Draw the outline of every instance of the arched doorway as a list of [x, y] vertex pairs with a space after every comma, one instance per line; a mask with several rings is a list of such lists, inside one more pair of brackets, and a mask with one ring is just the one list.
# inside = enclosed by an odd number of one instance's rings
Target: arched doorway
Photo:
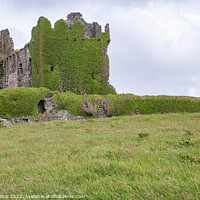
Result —
[[46, 110], [44, 104], [45, 106], [45, 101], [44, 100], [40, 100], [38, 104], [38, 114], [43, 114]]

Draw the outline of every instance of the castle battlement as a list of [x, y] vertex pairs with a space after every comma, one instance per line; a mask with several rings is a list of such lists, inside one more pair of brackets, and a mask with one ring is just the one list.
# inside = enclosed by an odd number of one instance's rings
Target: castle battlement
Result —
[[[78, 21], [82, 22], [84, 24], [85, 32], [84, 37], [87, 38], [91, 38], [89, 39], [95, 38], [99, 38], [101, 34], [102, 30], [101, 25], [98, 24], [98, 22], [87, 23], [84, 19], [83, 17], [82, 19], [82, 14], [79, 12], [74, 12], [67, 15], [67, 20], [65, 20], [67, 23], [70, 31], [71, 30], [73, 29], [73, 24]], [[109, 33], [110, 32], [109, 29], [109, 24], [106, 24], [105, 28], [105, 32]]]

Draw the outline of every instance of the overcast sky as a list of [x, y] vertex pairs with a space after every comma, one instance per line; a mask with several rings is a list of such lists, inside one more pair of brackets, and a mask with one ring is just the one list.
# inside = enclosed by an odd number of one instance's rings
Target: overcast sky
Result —
[[47, 17], [53, 24], [60, 19], [65, 19], [70, 12], [82, 12], [84, 19], [88, 22], [98, 21], [102, 26], [103, 30], [106, 23], [110, 23], [111, 41], [108, 51], [110, 59], [110, 82], [116, 89], [118, 93], [132, 93], [138, 95], [181, 95], [200, 96], [200, 0], [100, 0], [27, 0], [0, 0], [1, 15], [0, 20], [0, 29], [4, 29], [9, 28], [10, 32], [15, 44], [15, 49], [21, 48], [30, 40], [32, 27], [36, 25], [39, 17], [42, 16]]

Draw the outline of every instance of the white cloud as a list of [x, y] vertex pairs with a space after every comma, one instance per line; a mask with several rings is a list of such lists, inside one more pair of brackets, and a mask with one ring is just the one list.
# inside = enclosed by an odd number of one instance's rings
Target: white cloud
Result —
[[0, 0], [1, 10], [0, 29], [9, 28], [15, 43], [15, 48], [20, 48], [31, 39], [31, 28], [36, 25], [39, 16], [46, 16], [52, 23], [61, 18], [65, 18], [68, 13], [75, 11], [80, 11], [87, 22], [97, 21], [104, 26], [108, 21], [110, 24], [112, 41], [109, 47], [109, 54], [111, 65], [111, 74], [110, 81], [116, 88], [118, 92], [125, 93], [127, 92], [141, 95], [150, 94], [156, 95], [160, 94], [177, 95], [187, 95], [200, 96], [199, 78], [200, 74], [200, 15], [199, 11], [200, 7], [200, 2], [195, 0], [187, 1], [176, 1], [170, 0], [166, 1], [160, 0], [138, 0], [133, 1], [129, 0], [124, 1], [108, 0], [96, 1], [86, 0], [80, 1], [66, 0], [37, 0], [33, 1], [27, 0], [21, 0], [17, 1], [13, 0]]
[[198, 94], [197, 89], [193, 88], [189, 88], [188, 93], [189, 96], [194, 96], [194, 97], [199, 95], [199, 92]]
[[[188, 80], [188, 76], [192, 76], [196, 74], [199, 68], [200, 62], [200, 49], [198, 43], [200, 40], [200, 29], [197, 27], [183, 16], [180, 11], [180, 7], [176, 4], [172, 3], [167, 4], [163, 3], [158, 4], [154, 3], [150, 3], [143, 7], [132, 7], [127, 10], [125, 8], [117, 7], [113, 8], [109, 16], [114, 16], [111, 24], [114, 24], [114, 29], [115, 35], [111, 35], [114, 41], [113, 48], [110, 52], [111, 56], [116, 55], [117, 60], [112, 59], [112, 65], [116, 66], [117, 64], [122, 66], [122, 68], [111, 69], [116, 73], [110, 75], [114, 85], [119, 85], [117, 89], [120, 92], [124, 92], [124, 88], [126, 88], [126, 92], [132, 92], [138, 94], [160, 94], [183, 95], [187, 95], [188, 93], [187, 86], [184, 84], [191, 84], [191, 80]], [[122, 83], [119, 84], [120, 79]]]

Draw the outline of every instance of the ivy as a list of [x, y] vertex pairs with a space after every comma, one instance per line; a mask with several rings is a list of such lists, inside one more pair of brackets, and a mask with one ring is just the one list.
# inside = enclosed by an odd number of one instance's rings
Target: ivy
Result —
[[[118, 116], [127, 115], [137, 110], [137, 113], [144, 114], [182, 113], [187, 112], [187, 113], [200, 112], [200, 99], [193, 97], [186, 97], [164, 96], [138, 96], [131, 94], [121, 94], [115, 95], [111, 94], [107, 95], [78, 95], [71, 92], [70, 91], [62, 93], [55, 91], [53, 97], [56, 102], [56, 110], [66, 110], [75, 116], [81, 115], [88, 116], [86, 115], [95, 117], [98, 115], [99, 103], [104, 101], [104, 104], [108, 110], [109, 116]], [[49, 89], [43, 88], [8, 88], [0, 90], [0, 117], [7, 118], [12, 118], [30, 115], [31, 116], [37, 116], [38, 112], [38, 104], [41, 99], [51, 92]]]
[[101, 41], [96, 38], [91, 39], [87, 38], [84, 38], [84, 25], [80, 22], [75, 22], [73, 26], [73, 30], [68, 30], [68, 24], [62, 19], [55, 23], [54, 29], [51, 28], [51, 24], [48, 19], [42, 17], [38, 21], [38, 25], [32, 29], [32, 40], [30, 41], [29, 48], [32, 60], [32, 87], [45, 87], [53, 91], [57, 90], [66, 91], [70, 91], [77, 94], [110, 94], [108, 93], [116, 94], [115, 90], [108, 82], [108, 75], [104, 74], [103, 72], [110, 62], [107, 57], [105, 57], [104, 53], [107, 49], [109, 42], [109, 33], [101, 33]]
[[[178, 113], [182, 113], [186, 112], [189, 113], [200, 112], [200, 98], [190, 97], [168, 96], [138, 96], [131, 94], [119, 94], [115, 95], [111, 94], [107, 95], [86, 95], [88, 96], [77, 95], [70, 92], [62, 93], [57, 92], [56, 95], [57, 109], [63, 109], [69, 111], [73, 115], [85, 115], [82, 111], [83, 106], [83, 102], [86, 101], [88, 105], [91, 105], [91, 109], [95, 110], [93, 117], [97, 115], [99, 102], [102, 101], [106, 102], [108, 107], [110, 116], [117, 116], [128, 115], [135, 112], [142, 114], [149, 114]], [[94, 108], [96, 104], [97, 108]]]

